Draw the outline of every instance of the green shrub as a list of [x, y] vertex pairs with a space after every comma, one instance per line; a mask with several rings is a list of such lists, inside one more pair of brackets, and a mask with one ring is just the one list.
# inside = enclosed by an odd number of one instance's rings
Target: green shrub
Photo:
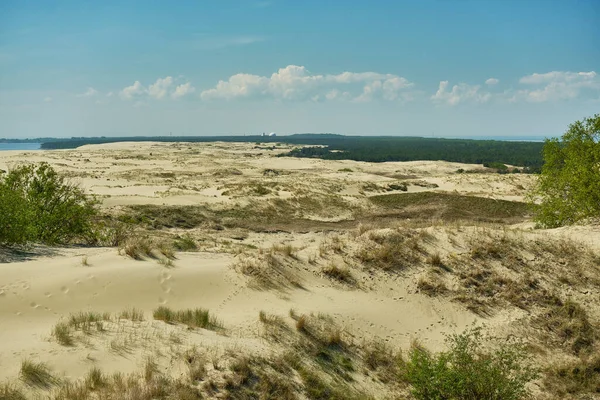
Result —
[[0, 177], [0, 244], [8, 245], [23, 244], [30, 242], [36, 242], [48, 244], [65, 244], [76, 240], [80, 240], [88, 243], [96, 241], [95, 220], [98, 214], [97, 203], [94, 199], [90, 198], [77, 186], [68, 182], [61, 176], [47, 163], [42, 163], [35, 165], [23, 165], [13, 169]]
[[512, 345], [505, 345], [495, 351], [484, 351], [481, 331], [478, 327], [448, 338], [449, 351], [433, 354], [423, 348], [416, 346], [409, 352], [409, 359], [403, 366], [401, 375], [412, 387], [412, 394], [418, 399], [439, 399], [474, 400], [478, 399], [495, 400], [516, 400], [525, 398], [530, 395], [525, 385], [537, 377], [537, 371], [525, 362], [526, 355], [520, 346]]
[[600, 218], [600, 171], [598, 167], [600, 160], [600, 114], [578, 121], [570, 125], [567, 131], [560, 140], [555, 138], [546, 141], [543, 151], [544, 163], [537, 186], [529, 196], [532, 203], [539, 201], [535, 218], [539, 226], [549, 228], [571, 224], [591, 218]]

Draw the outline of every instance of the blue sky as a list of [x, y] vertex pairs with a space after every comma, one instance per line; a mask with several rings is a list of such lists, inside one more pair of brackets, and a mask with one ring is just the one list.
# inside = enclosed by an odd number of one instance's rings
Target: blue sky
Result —
[[0, 137], [155, 135], [202, 135], [315, 132], [372, 135], [412, 135], [446, 137], [559, 136], [570, 122], [600, 112], [600, 2], [596, 0], [524, 0], [320, 1], [248, 0], [144, 1], [27, 1], [5, 0], [0, 2]]

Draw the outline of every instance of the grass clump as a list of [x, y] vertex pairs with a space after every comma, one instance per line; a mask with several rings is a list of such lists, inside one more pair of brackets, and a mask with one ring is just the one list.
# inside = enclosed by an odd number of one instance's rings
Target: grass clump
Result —
[[103, 386], [107, 385], [107, 379], [100, 369], [97, 367], [92, 367], [88, 372], [85, 378], [85, 384], [88, 389], [92, 390], [96, 390]]
[[271, 248], [271, 253], [278, 253], [284, 255], [284, 256], [296, 259], [297, 257], [297, 252], [296, 254], [297, 249], [290, 244], [274, 244]]
[[408, 356], [408, 360], [402, 364], [401, 378], [412, 386], [412, 395], [418, 400], [441, 399], [478, 399], [501, 400], [518, 400], [526, 398], [531, 394], [525, 385], [538, 377], [537, 371], [526, 362], [526, 355], [521, 347], [504, 345], [496, 351], [485, 351], [483, 347], [483, 338], [480, 328], [474, 328], [457, 335], [453, 335], [448, 338], [449, 350], [434, 354], [419, 346], [413, 346]]
[[194, 251], [198, 249], [198, 246], [195, 240], [188, 234], [184, 235], [176, 238], [173, 244], [174, 248], [179, 251]]
[[344, 284], [352, 285], [356, 283], [356, 281], [354, 277], [348, 268], [343, 267], [339, 267], [334, 264], [330, 264], [322, 269], [321, 272], [329, 278]]
[[417, 287], [419, 291], [433, 297], [433, 296], [442, 295], [448, 292], [448, 288], [440, 278], [436, 275], [431, 274], [431, 275], [425, 277], [421, 276], [417, 282]]
[[156, 258], [152, 251], [153, 247], [152, 242], [148, 238], [140, 237], [131, 237], [127, 239], [119, 250], [131, 258], [137, 260], [142, 260], [147, 257]]
[[26, 384], [33, 387], [42, 388], [48, 388], [57, 383], [57, 379], [52, 374], [49, 367], [44, 362], [37, 363], [30, 360], [24, 360], [21, 365], [20, 372], [20, 379]]
[[74, 342], [70, 326], [67, 322], [58, 322], [54, 327], [52, 331], [52, 336], [56, 339], [58, 343], [64, 346], [72, 346]]
[[211, 316], [208, 310], [200, 308], [181, 310], [175, 311], [165, 306], [159, 306], [153, 313], [153, 318], [156, 320], [160, 320], [170, 324], [181, 323], [191, 328], [199, 328], [215, 330], [222, 327], [222, 325], [215, 316]]

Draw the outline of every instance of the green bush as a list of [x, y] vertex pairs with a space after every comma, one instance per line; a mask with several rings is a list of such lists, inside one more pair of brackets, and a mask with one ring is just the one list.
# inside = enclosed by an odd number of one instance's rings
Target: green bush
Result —
[[509, 168], [504, 164], [499, 162], [490, 162], [488, 163], [483, 163], [483, 166], [487, 168], [497, 169], [500, 173], [500, 171], [505, 171]]
[[484, 351], [481, 329], [475, 328], [458, 335], [448, 337], [449, 351], [433, 354], [421, 347], [415, 347], [410, 351], [409, 356], [402, 369], [402, 378], [412, 386], [412, 393], [417, 399], [436, 400], [474, 400], [478, 399], [495, 400], [514, 400], [527, 398], [529, 394], [525, 384], [537, 377], [537, 371], [525, 363], [526, 355], [520, 346], [512, 345], [505, 346], [493, 351]]
[[23, 244], [30, 242], [36, 242], [48, 244], [65, 244], [77, 240], [92, 242], [96, 239], [95, 220], [98, 214], [97, 202], [88, 196], [77, 186], [68, 182], [61, 176], [47, 163], [42, 163], [35, 165], [22, 165], [0, 176], [0, 244], [6, 245]]
[[560, 140], [555, 138], [546, 141], [543, 150], [544, 163], [536, 189], [532, 192], [530, 201], [540, 201], [535, 218], [539, 226], [550, 228], [571, 224], [588, 219], [600, 217], [600, 170], [598, 166], [600, 162], [600, 114], [578, 121], [570, 125], [567, 131]]

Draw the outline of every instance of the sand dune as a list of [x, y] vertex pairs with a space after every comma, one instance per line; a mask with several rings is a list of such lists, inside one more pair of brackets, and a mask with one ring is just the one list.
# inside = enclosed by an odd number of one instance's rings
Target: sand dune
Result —
[[[258, 317], [260, 310], [275, 315], [322, 313], [331, 316], [354, 344], [378, 338], [394, 348], [406, 350], [415, 339], [432, 350], [445, 349], [445, 335], [482, 323], [488, 332], [508, 336], [527, 331], [535, 310], [514, 306], [503, 288], [485, 303], [495, 311], [484, 316], [474, 311], [480, 294], [470, 273], [477, 263], [473, 251], [497, 238], [528, 244], [516, 256], [546, 287], [585, 303], [591, 316], [598, 317], [598, 286], [594, 280], [580, 281], [566, 273], [564, 279], [573, 282], [569, 287], [544, 277], [544, 252], [535, 244], [550, 237], [583, 243], [594, 251], [600, 250], [599, 227], [576, 227], [533, 233], [531, 222], [499, 226], [466, 221], [453, 222], [399, 219], [387, 210], [376, 214], [371, 195], [428, 192], [470, 195], [496, 199], [521, 200], [533, 181], [533, 176], [480, 173], [456, 174], [457, 169], [482, 170], [481, 166], [442, 162], [371, 163], [276, 157], [286, 146], [268, 152], [248, 144], [107, 143], [67, 151], [0, 152], [0, 170], [22, 162], [46, 161], [101, 200], [104, 213], [119, 215], [137, 205], [202, 207], [196, 224], [187, 230], [181, 227], [186, 217], [171, 227], [143, 228], [136, 235], [153, 235], [164, 241], [189, 234], [199, 245], [198, 251], [177, 252], [170, 262], [160, 257], [135, 260], [113, 247], [33, 248], [29, 254], [4, 251], [0, 256], [0, 381], [15, 381], [23, 359], [41, 360], [51, 365], [56, 375], [71, 379], [82, 378], [93, 365], [105, 371], [127, 373], [139, 370], [148, 357], [155, 357], [162, 371], [176, 378], [186, 372], [179, 356], [194, 344], [218, 358], [229, 354], [274, 354], [283, 350], [266, 340]], [[360, 251], [375, 248], [388, 232], [420, 238], [404, 251], [414, 253], [414, 266], [391, 272], [369, 264]], [[176, 310], [200, 307], [207, 309], [222, 322], [220, 330], [193, 329], [152, 319], [152, 312], [162, 305]], [[56, 324], [79, 312], [111, 313], [111, 317], [87, 334], [78, 332], [75, 346], [62, 346], [51, 333]], [[500, 255], [481, 262], [506, 282], [521, 282], [521, 271], [511, 271]], [[355, 384], [382, 398], [397, 391], [366, 380], [357, 371]], [[332, 265], [350, 271], [351, 283], [334, 280], [323, 271]], [[274, 264], [265, 277], [244, 271], [244, 264], [264, 269], [265, 260]], [[133, 321], [118, 314], [133, 307], [144, 313], [144, 321]], [[288, 213], [273, 220], [259, 214], [278, 205]], [[426, 280], [443, 281], [443, 291], [438, 295], [427, 292]], [[439, 254], [450, 272], [437, 269], [431, 257]], [[407, 184], [407, 190], [389, 189], [389, 184]], [[217, 378], [221, 372], [215, 367], [209, 372]], [[594, 272], [592, 265], [581, 276]], [[243, 215], [230, 212], [244, 209]]]

